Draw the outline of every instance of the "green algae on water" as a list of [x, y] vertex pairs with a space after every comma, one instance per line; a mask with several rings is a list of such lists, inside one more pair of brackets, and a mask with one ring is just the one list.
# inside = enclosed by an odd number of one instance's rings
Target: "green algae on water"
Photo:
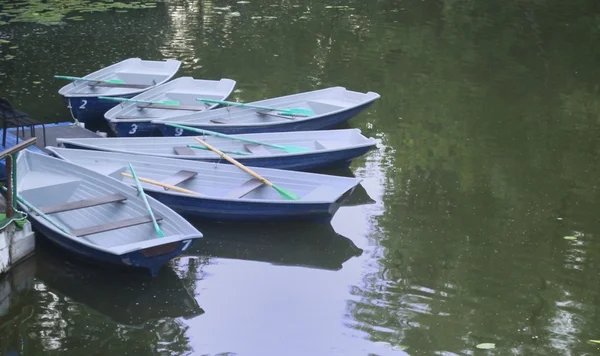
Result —
[[81, 13], [104, 12], [113, 10], [136, 9], [146, 9], [155, 8], [156, 4], [155, 0], [145, 1], [143, 2], [139, 1], [127, 3], [118, 1], [106, 0], [102, 1], [84, 0], [29, 0], [16, 4], [4, 4], [5, 0], [0, 0], [0, 25], [18, 22], [32, 22], [49, 25], [60, 24], [66, 21], [81, 21], [85, 19], [81, 16], [76, 16], [66, 17], [66, 15], [73, 13]]

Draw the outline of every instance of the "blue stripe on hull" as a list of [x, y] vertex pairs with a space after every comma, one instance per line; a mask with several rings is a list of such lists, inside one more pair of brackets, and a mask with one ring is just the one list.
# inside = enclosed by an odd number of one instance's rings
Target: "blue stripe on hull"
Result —
[[[235, 159], [245, 165], [256, 167], [261, 167], [283, 169], [298, 171], [311, 171], [325, 169], [348, 168], [352, 160], [365, 154], [373, 147], [370, 146], [332, 152], [326, 152], [308, 155], [290, 155], [278, 157], [268, 157], [252, 159], [248, 159], [240, 157]], [[209, 162], [218, 162], [222, 164], [232, 164], [227, 161], [219, 158], [207, 159], [202, 161]], [[67, 148], [88, 149], [90, 148], [74, 145], [64, 142], [63, 145]]]
[[[114, 101], [104, 100], [99, 99], [96, 97], [70, 97], [64, 99], [68, 108], [70, 101], [72, 116], [80, 122], [91, 125], [102, 124], [105, 120], [104, 115], [108, 110], [120, 104]], [[130, 98], [135, 95], [124, 95], [119, 97]]]
[[177, 196], [161, 192], [147, 191], [147, 193], [180, 214], [197, 218], [221, 221], [244, 221], [248, 222], [271, 221], [281, 222], [286, 221], [306, 221], [322, 223], [330, 222], [332, 218], [351, 191], [346, 194], [336, 202], [330, 204], [326, 203], [304, 204], [293, 203], [285, 204], [275, 204], [248, 202], [242, 200], [238, 202], [224, 201]]
[[[169, 253], [162, 255], [148, 258], [143, 256], [141, 252], [136, 251], [122, 255], [115, 255], [91, 248], [85, 245], [77, 243], [59, 234], [37, 221], [37, 218], [30, 218], [33, 228], [35, 229], [50, 241], [58, 245], [62, 248], [78, 257], [86, 259], [88, 262], [92, 260], [97, 263], [118, 266], [126, 266], [146, 269], [149, 270], [152, 276], [156, 276], [163, 265], [167, 264], [172, 259], [182, 253], [186, 243], [183, 241], [179, 242], [175, 250]], [[193, 245], [193, 239], [189, 246]]]
[[[273, 132], [305, 131], [316, 130], [322, 130], [334, 128], [346, 122], [353, 117], [370, 106], [374, 102], [370, 102], [346, 111], [314, 119], [298, 121], [290, 120], [285, 122], [272, 125], [240, 126], [226, 126], [220, 127], [217, 125], [195, 125], [192, 127], [209, 130], [226, 134], [241, 134], [250, 133]], [[198, 134], [196, 133], [184, 130], [182, 132], [173, 127], [164, 125], [158, 125], [164, 136], [193, 136]]]

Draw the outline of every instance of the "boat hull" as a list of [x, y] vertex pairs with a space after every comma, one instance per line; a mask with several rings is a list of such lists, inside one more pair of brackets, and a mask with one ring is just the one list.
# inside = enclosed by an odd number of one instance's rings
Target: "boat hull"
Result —
[[[105, 123], [104, 114], [116, 105], [120, 105], [113, 101], [97, 99], [99, 97], [87, 97], [63, 97], [67, 106], [71, 112], [73, 118], [87, 125], [100, 125]], [[118, 97], [131, 98], [136, 95], [121, 95]]]
[[[226, 134], [242, 134], [251, 133], [274, 132], [304, 131], [332, 129], [348, 121], [352, 118], [368, 108], [373, 104], [373, 100], [367, 103], [339, 112], [313, 119], [296, 121], [292, 120], [275, 123], [271, 125], [228, 125], [206, 124], [182, 124], [195, 128], [204, 129]], [[195, 136], [197, 133], [165, 125], [159, 124], [158, 126], [164, 136]], [[118, 130], [119, 132], [132, 129], [128, 126]]]
[[[331, 152], [315, 153], [308, 155], [288, 155], [276, 157], [247, 158], [241, 157], [235, 159], [244, 165], [255, 167], [260, 167], [282, 169], [298, 171], [315, 171], [325, 169], [348, 168], [352, 160], [365, 154], [371, 150], [373, 146], [364, 146], [360, 147]], [[201, 158], [196, 160], [225, 164], [232, 164], [226, 160], [218, 158], [208, 159]], [[80, 149], [87, 149], [94, 150], [93, 148], [74, 145], [63, 141], [62, 145], [67, 148]], [[174, 157], [170, 158], [189, 159], [189, 157]]]
[[[143, 269], [149, 271], [153, 277], [157, 275], [160, 269], [172, 259], [178, 256], [186, 250], [194, 243], [195, 239], [173, 242], [177, 245], [170, 252], [150, 257], [144, 256], [141, 251], [135, 251], [121, 255], [112, 254], [92, 248], [83, 244], [78, 243], [49, 228], [37, 220], [41, 218], [34, 215], [30, 215], [30, 220], [35, 230], [39, 232], [42, 236], [78, 258], [82, 258], [89, 262], [93, 262], [101, 265], [105, 265]], [[23, 210], [27, 208], [19, 204]]]
[[128, 122], [116, 123], [112, 122], [109, 124], [112, 131], [119, 137], [141, 137], [160, 136], [164, 135], [161, 129], [161, 125], [155, 124], [149, 121], [141, 121], [137, 122]]
[[236, 201], [215, 200], [189, 197], [153, 191], [145, 191], [149, 195], [183, 215], [200, 219], [208, 219], [212, 221], [265, 222], [274, 222], [303, 221], [317, 223], [328, 223], [339, 209], [350, 194], [355, 190], [354, 186], [334, 202], [328, 203], [282, 203], [274, 204], [270, 203], [252, 202], [242, 200]]

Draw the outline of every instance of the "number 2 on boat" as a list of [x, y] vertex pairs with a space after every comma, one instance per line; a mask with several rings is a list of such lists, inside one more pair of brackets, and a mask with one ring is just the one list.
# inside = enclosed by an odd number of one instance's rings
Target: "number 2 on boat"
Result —
[[87, 104], [87, 100], [83, 99], [82, 98], [82, 103], [79, 108], [79, 109], [84, 110]]

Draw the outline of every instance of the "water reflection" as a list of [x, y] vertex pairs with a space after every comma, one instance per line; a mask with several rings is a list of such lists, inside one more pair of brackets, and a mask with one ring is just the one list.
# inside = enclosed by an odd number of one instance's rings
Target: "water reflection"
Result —
[[268, 224], [237, 226], [232, 224], [203, 224], [199, 226], [205, 237], [197, 242], [191, 251], [185, 255], [192, 255], [199, 254], [213, 257], [266, 262], [276, 265], [296, 266], [332, 270], [338, 270], [342, 268], [343, 263], [351, 258], [360, 256], [364, 252], [349, 239], [335, 232], [331, 224], [289, 224]]

